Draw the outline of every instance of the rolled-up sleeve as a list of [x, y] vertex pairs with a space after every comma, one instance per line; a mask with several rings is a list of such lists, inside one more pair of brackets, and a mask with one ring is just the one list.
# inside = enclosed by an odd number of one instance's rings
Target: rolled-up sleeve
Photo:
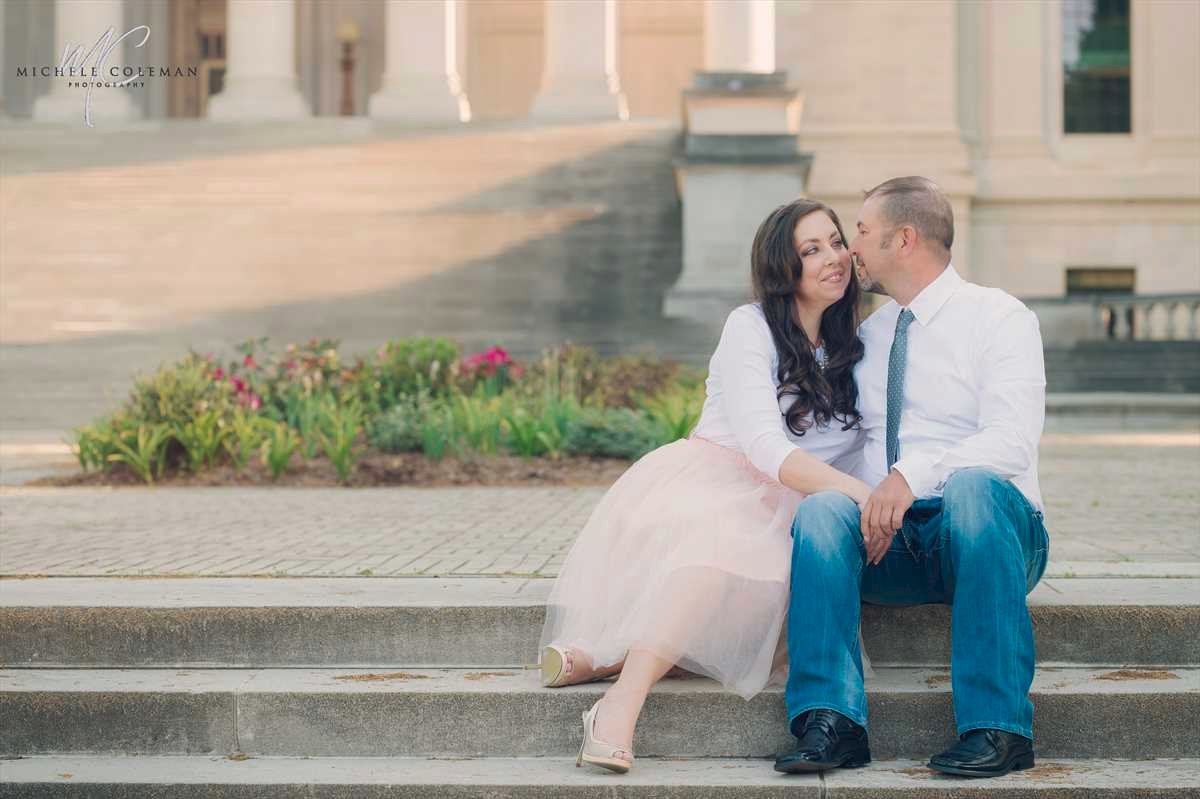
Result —
[[774, 346], [765, 320], [757, 316], [753, 310], [744, 306], [731, 313], [727, 319], [714, 356], [722, 377], [722, 409], [741, 449], [755, 467], [772, 479], [779, 480], [779, 470], [786, 457], [798, 447], [787, 437], [772, 375]]

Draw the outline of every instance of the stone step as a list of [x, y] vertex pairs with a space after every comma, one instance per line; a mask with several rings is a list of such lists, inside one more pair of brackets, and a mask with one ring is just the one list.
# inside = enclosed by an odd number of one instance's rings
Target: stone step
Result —
[[1200, 341], [1083, 341], [1072, 347], [1047, 347], [1044, 353], [1049, 392], [1149, 392], [1194, 393], [1200, 391], [1200, 374], [1194, 367], [1200, 356]]
[[785, 775], [774, 772], [770, 759], [671, 759], [639, 758], [630, 774], [614, 775], [591, 768], [574, 768], [574, 758], [413, 759], [401, 758], [253, 758], [235, 761], [225, 757], [57, 757], [31, 757], [6, 763], [0, 781], [0, 798], [13, 799], [53, 796], [62, 799], [148, 799], [169, 796], [175, 799], [210, 799], [215, 796], [249, 799], [289, 799], [299, 794], [312, 799], [440, 799], [535, 799], [621, 797], [635, 799], [743, 799], [748, 796], [796, 799], [966, 799], [994, 797], [1009, 799], [1178, 799], [1200, 796], [1200, 759], [1143, 761], [1039, 759], [1033, 769], [983, 781], [937, 775], [925, 768], [923, 760], [876, 760], [867, 768], [814, 775]]
[[[511, 666], [534, 662], [551, 580], [514, 578], [292, 578], [132, 579], [112, 578], [0, 579], [0, 662], [21, 666], [228, 666], [237, 667], [418, 665], [429, 666]], [[1030, 597], [1041, 663], [1200, 665], [1200, 579], [1087, 579], [1044, 579]], [[866, 650], [877, 664], [942, 665], [949, 662], [949, 608], [938, 604], [907, 608], [864, 607]]]
[[[541, 757], [574, 755], [581, 737], [580, 716], [606, 689], [601, 683], [554, 689], [541, 688], [537, 672], [520, 670], [414, 669], [375, 671], [337, 669], [195, 669], [93, 670], [0, 669], [0, 755], [75, 753], [154, 755], [244, 752], [257, 755], [360, 756]], [[1193, 722], [1200, 714], [1200, 669], [1138, 670], [1043, 668], [1038, 671], [1031, 694], [1037, 711], [1035, 734], [1040, 752], [1047, 757], [1144, 759], [1200, 756]], [[673, 679], [660, 682], [647, 702], [633, 747], [641, 755], [681, 757], [767, 757], [790, 744], [782, 691], [774, 687], [747, 701], [707, 679]], [[881, 668], [869, 683], [872, 752], [879, 758], [922, 757], [943, 748], [953, 736], [954, 723], [948, 670]]]

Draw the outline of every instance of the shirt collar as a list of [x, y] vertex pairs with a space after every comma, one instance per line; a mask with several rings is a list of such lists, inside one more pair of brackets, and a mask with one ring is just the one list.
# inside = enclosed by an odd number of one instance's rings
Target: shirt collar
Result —
[[951, 262], [938, 277], [918, 294], [907, 307], [922, 326], [927, 326], [946, 302], [964, 282]]

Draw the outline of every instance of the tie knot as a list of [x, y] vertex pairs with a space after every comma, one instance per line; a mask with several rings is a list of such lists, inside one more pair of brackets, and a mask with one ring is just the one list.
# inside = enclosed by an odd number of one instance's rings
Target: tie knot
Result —
[[901, 312], [898, 318], [896, 327], [897, 331], [904, 331], [914, 319], [914, 315], [910, 309], [905, 308]]

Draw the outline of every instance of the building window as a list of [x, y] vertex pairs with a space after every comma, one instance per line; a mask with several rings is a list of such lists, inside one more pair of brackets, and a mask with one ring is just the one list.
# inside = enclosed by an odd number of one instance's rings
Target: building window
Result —
[[198, 36], [198, 46], [201, 59], [206, 60], [220, 60], [225, 58], [225, 46], [223, 33], [211, 33], [201, 32], [197, 34]]
[[1092, 133], [1131, 133], [1130, 0], [1063, 0], [1062, 45], [1064, 76], [1064, 133], [1069, 134]]
[[1067, 268], [1066, 273], [1066, 292], [1069, 297], [1089, 296], [1099, 294], [1133, 294], [1135, 289], [1135, 269], [1131, 268]]

